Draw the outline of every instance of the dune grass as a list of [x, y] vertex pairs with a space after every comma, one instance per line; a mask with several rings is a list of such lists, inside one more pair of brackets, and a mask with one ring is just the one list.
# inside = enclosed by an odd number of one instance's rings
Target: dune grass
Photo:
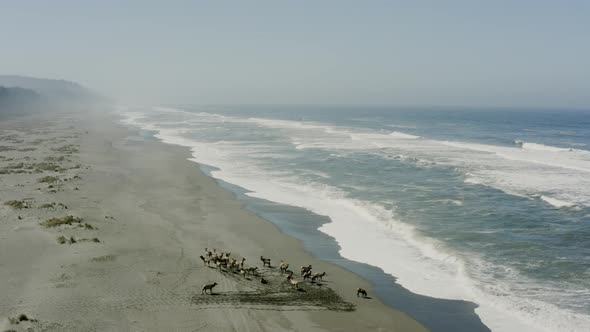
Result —
[[60, 244], [64, 244], [68, 241], [67, 240], [63, 235], [61, 237], [60, 235], [57, 239], [57, 242]]
[[4, 204], [8, 206], [10, 206], [16, 209], [20, 209], [29, 208], [29, 207], [28, 203], [22, 200], [9, 200], [11, 201], [6, 201]]
[[76, 145], [68, 144], [70, 145], [65, 145], [61, 147], [50, 149], [56, 152], [60, 152], [68, 154], [78, 153], [79, 151], [77, 146]]
[[75, 223], [80, 223], [83, 219], [79, 217], [68, 215], [69, 216], [51, 218], [42, 223], [43, 226], [48, 227], [57, 227], [63, 225], [71, 225]]
[[47, 171], [60, 172], [64, 172], [65, 170], [64, 168], [59, 165], [53, 163], [41, 162], [43, 163], [39, 163], [31, 165], [35, 170], [37, 172]]
[[50, 157], [46, 157], [45, 160], [50, 162], [61, 161], [66, 161], [66, 160], [65, 156], [61, 156], [57, 157], [53, 156], [48, 156]]
[[38, 182], [41, 183], [54, 183], [60, 180], [58, 179], [60, 178], [53, 176], [46, 176], [44, 177], [39, 179]]
[[90, 261], [93, 262], [110, 262], [115, 260], [116, 258], [116, 256], [114, 255], [104, 255], [106, 256], [101, 256], [92, 258]]
[[55, 207], [55, 203], [46, 203], [41, 205], [40, 204], [39, 209], [53, 208]]

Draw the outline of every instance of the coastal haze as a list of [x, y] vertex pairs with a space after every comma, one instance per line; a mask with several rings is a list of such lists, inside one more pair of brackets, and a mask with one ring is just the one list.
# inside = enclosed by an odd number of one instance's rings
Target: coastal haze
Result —
[[96, 89], [106, 95], [141, 104], [184, 103], [209, 104], [381, 104], [429, 106], [489, 106], [563, 108], [587, 108], [589, 104], [590, 50], [584, 32], [590, 30], [590, 4], [586, 1], [574, 0], [565, 2], [552, 0], [496, 1], [476, 2], [465, 0], [385, 1], [369, 4], [347, 1], [236, 2], [229, 4], [216, 1], [175, 1], [164, 3], [153, 1], [117, 1], [83, 2], [59, 0], [55, 1], [22, 1], [2, 5], [0, 12], [0, 33], [2, 37], [0, 73], [68, 79]]
[[[0, 5], [0, 32], [5, 35], [0, 60], [0, 290], [0, 331], [197, 331], [590, 331], [590, 45], [583, 40], [590, 29], [590, 5], [582, 1], [535, 1], [474, 3], [469, 1], [355, 2], [266, 2], [222, 4], [215, 2], [32, 2]], [[306, 265], [314, 272], [304, 278]]]

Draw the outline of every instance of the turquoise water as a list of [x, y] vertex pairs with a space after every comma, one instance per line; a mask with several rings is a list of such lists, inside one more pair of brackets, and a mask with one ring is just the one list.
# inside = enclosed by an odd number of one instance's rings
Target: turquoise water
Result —
[[449, 299], [464, 299], [478, 304], [477, 314], [493, 331], [589, 331], [590, 324], [590, 113], [567, 111], [545, 111], [364, 108], [360, 107], [189, 107], [127, 110], [125, 122], [152, 131], [165, 142], [190, 147], [196, 162], [216, 167], [213, 176], [251, 191], [250, 196], [299, 207], [330, 217], [332, 222], [322, 225], [319, 230], [337, 239], [342, 257], [376, 266], [397, 278], [397, 282], [414, 293]]

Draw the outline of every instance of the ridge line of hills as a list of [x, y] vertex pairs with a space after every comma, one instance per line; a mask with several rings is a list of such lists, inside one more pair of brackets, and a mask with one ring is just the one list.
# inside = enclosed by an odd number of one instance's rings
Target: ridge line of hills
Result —
[[0, 75], [0, 117], [7, 116], [14, 116], [28, 114], [38, 112], [46, 112], [62, 110], [81, 110], [92, 105], [107, 103], [108, 99], [77, 83], [65, 80], [45, 79], [14, 75]]

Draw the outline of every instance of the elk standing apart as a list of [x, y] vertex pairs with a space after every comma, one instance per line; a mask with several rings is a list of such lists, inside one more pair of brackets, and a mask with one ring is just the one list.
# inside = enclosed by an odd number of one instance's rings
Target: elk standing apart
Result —
[[358, 288], [357, 291], [357, 297], [362, 296], [364, 298], [368, 297], [367, 296], [367, 291], [362, 288]]
[[211, 295], [212, 293], [212, 289], [218, 284], [215, 282], [211, 284], [206, 284], [202, 286], [202, 294], [205, 293], [206, 295], [208, 289]]

